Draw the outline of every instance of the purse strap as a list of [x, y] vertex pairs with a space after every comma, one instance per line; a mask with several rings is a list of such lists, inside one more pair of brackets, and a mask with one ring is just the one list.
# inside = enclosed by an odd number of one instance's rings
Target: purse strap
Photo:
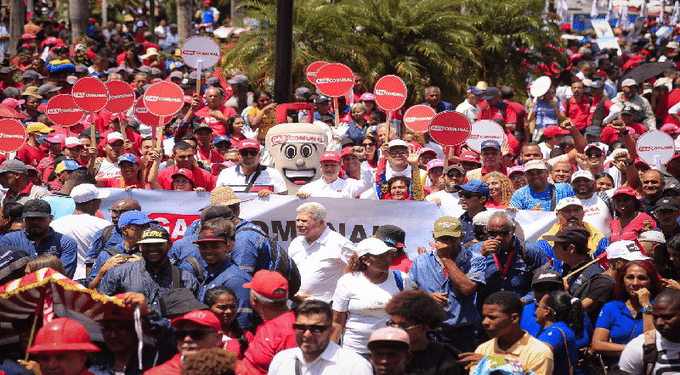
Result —
[[566, 351], [569, 367], [569, 375], [573, 375], [573, 367], [571, 361], [568, 344], [566, 339], [566, 335], [564, 331], [560, 328], [558, 327], [554, 327], [557, 328], [562, 334], [565, 346], [565, 353]]

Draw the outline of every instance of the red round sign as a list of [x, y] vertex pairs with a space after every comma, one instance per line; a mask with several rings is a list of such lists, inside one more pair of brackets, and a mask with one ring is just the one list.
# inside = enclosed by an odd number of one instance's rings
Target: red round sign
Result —
[[407, 89], [403, 80], [399, 77], [395, 75], [387, 75], [380, 78], [377, 82], [374, 89], [374, 93], [377, 105], [388, 111], [397, 110], [403, 106], [406, 100], [407, 94]]
[[80, 79], [72, 86], [71, 94], [77, 106], [88, 112], [97, 112], [103, 109], [107, 104], [109, 97], [109, 92], [105, 83], [98, 79], [93, 77], [85, 77]]
[[54, 123], [61, 126], [68, 127], [72, 126], [80, 122], [84, 115], [84, 111], [76, 104], [73, 97], [67, 94], [61, 94], [53, 97], [47, 102], [46, 116]]
[[408, 108], [404, 114], [403, 119], [404, 125], [408, 128], [414, 131], [422, 132], [426, 132], [432, 118], [436, 115], [436, 111], [431, 107], [427, 105], [418, 104]]
[[127, 83], [121, 80], [106, 81], [106, 85], [109, 91], [109, 99], [105, 107], [106, 110], [111, 113], [121, 113], [126, 111], [134, 105], [136, 97], [133, 88]]
[[26, 140], [27, 134], [23, 125], [19, 121], [8, 119], [0, 120], [0, 152], [10, 153], [16, 151], [22, 147]]
[[156, 115], [152, 113], [145, 107], [144, 102], [142, 97], [139, 97], [135, 103], [134, 108], [134, 114], [138, 121], [142, 123], [151, 127], [156, 127], [163, 126], [169, 123], [174, 117], [169, 116], [165, 116], [161, 117]]
[[343, 64], [337, 63], [330, 63], [317, 70], [315, 83], [320, 92], [331, 97], [339, 97], [350, 91], [354, 85], [354, 74], [351, 69]]
[[319, 69], [328, 63], [324, 61], [317, 61], [312, 63], [308, 66], [308, 67], [306, 71], [306, 76], [310, 83], [315, 84], [316, 75]]
[[184, 104], [184, 93], [181, 87], [171, 82], [163, 81], [154, 84], [148, 88], [142, 97], [144, 102], [144, 106], [153, 114], [160, 116], [171, 116], [180, 111]]
[[471, 125], [466, 116], [456, 111], [445, 111], [436, 115], [431, 121], [429, 125], [429, 133], [432, 138], [440, 144], [450, 146], [457, 145], [466, 141], [470, 133]]

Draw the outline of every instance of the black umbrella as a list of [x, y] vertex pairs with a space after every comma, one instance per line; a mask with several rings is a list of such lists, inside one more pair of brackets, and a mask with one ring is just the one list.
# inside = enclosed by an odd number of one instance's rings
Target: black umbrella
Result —
[[639, 84], [649, 79], [658, 75], [662, 74], [667, 69], [675, 66], [670, 62], [652, 62], [650, 63], [644, 63], [626, 73], [620, 78], [619, 82], [623, 82], [623, 80], [630, 78], [635, 80]]

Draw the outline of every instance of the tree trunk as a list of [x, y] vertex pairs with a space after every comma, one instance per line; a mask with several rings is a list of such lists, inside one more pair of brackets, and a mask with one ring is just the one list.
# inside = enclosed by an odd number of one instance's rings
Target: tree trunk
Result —
[[192, 26], [193, 28], [192, 19], [193, 17], [192, 0], [177, 0], [177, 21], [178, 27], [179, 45], [181, 46], [184, 41], [189, 38], [192, 34]]
[[24, 5], [22, 0], [11, 0], [10, 19], [10, 56], [15, 56], [17, 53], [17, 47], [23, 33], [23, 26], [25, 23], [25, 10]]
[[71, 39], [74, 43], [80, 40], [82, 37], [87, 35], [87, 31], [88, 19], [90, 14], [88, 0], [69, 0], [69, 13], [71, 25]]
[[231, 17], [232, 25], [233, 25], [237, 24], [233, 21], [239, 20], [243, 18], [243, 9], [238, 7], [243, 0], [231, 0]]

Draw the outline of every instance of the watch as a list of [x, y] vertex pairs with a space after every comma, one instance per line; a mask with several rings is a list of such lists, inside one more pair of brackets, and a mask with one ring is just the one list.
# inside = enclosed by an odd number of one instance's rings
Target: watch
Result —
[[653, 312], [653, 308], [652, 305], [649, 305], [642, 307], [640, 310], [641, 313], [646, 314], [651, 314]]
[[625, 164], [626, 166], [630, 166], [634, 164], [634, 160], [633, 159], [629, 159]]

